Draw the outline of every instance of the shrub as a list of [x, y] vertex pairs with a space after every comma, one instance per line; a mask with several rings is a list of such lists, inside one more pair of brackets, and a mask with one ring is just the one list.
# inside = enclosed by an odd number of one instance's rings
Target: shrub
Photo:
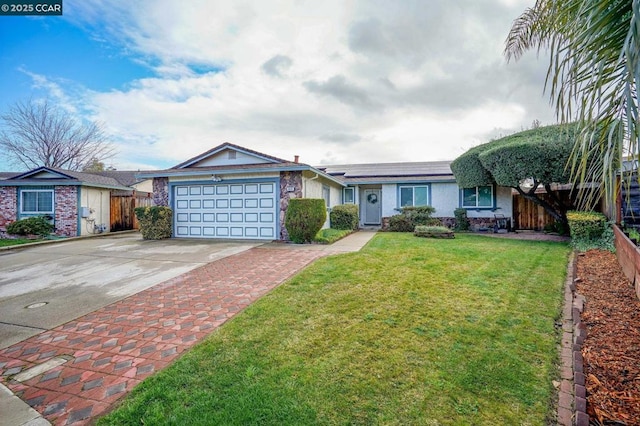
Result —
[[614, 251], [613, 236], [613, 231], [605, 216], [601, 213], [593, 212], [587, 212], [571, 211], [567, 213], [567, 217], [569, 224], [572, 246], [579, 251], [586, 251], [592, 249], [600, 249]]
[[36, 216], [18, 220], [11, 223], [6, 226], [6, 233], [14, 235], [29, 235], [48, 236], [54, 229], [54, 225], [49, 222], [45, 217], [39, 216]]
[[420, 225], [433, 226], [442, 226], [442, 222], [438, 219], [430, 217], [435, 212], [435, 208], [428, 206], [422, 206], [420, 207], [406, 207], [402, 208], [401, 213], [393, 216], [389, 218], [389, 230], [395, 232], [413, 232], [416, 226]]
[[449, 228], [442, 226], [431, 226], [417, 225], [414, 231], [414, 235], [419, 237], [442, 238], [454, 238], [454, 234]]
[[358, 206], [355, 204], [344, 204], [333, 207], [330, 213], [330, 223], [332, 229], [341, 230], [354, 230], [358, 228], [359, 219], [358, 212]]
[[154, 206], [150, 207], [141, 207], [135, 208], [135, 213], [139, 223], [140, 229], [143, 239], [152, 240], [157, 240], [169, 238], [172, 236], [172, 211], [169, 207], [159, 206]]
[[389, 217], [389, 230], [393, 232], [412, 232], [415, 228], [415, 226], [410, 218], [401, 214], [400, 214]]
[[456, 208], [454, 211], [455, 221], [455, 225], [454, 229], [457, 231], [468, 231], [470, 228], [470, 224], [469, 220], [467, 216], [467, 210], [463, 208]]
[[570, 234], [572, 238], [585, 240], [596, 239], [602, 236], [602, 234], [606, 227], [607, 219], [602, 213], [593, 212], [571, 211], [567, 213], [567, 217], [570, 228]]
[[300, 243], [311, 242], [322, 227], [326, 219], [326, 208], [324, 199], [315, 199], [295, 198], [290, 200], [285, 217], [285, 227], [289, 235], [289, 239], [295, 243]]
[[316, 243], [325, 244], [331, 244], [335, 242], [352, 233], [352, 230], [340, 230], [329, 228], [327, 229], [321, 229], [316, 235], [313, 241]]

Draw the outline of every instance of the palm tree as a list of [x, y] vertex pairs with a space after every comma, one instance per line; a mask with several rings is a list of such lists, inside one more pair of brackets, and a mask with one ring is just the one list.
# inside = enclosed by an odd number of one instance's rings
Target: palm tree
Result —
[[577, 182], [602, 182], [600, 190], [581, 197], [582, 207], [590, 207], [602, 194], [607, 202], [614, 200], [617, 194], [616, 177], [622, 155], [629, 155], [640, 159], [639, 149], [638, 105], [637, 84], [640, 79], [640, 0], [537, 0], [535, 4], [515, 20], [506, 41], [505, 54], [507, 60], [519, 59], [527, 49], [549, 50], [550, 58], [545, 87], [550, 93], [551, 101], [561, 122], [577, 121], [580, 131], [570, 161], [572, 174]]

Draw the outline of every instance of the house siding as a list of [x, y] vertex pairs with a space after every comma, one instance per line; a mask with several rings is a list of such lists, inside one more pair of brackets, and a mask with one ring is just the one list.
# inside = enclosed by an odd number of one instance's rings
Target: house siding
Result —
[[80, 204], [76, 210], [78, 212], [80, 207], [88, 207], [91, 212], [89, 218], [80, 218], [80, 231], [79, 235], [91, 235], [96, 233], [94, 226], [98, 226], [105, 225], [107, 233], [110, 229], [110, 191], [98, 188], [82, 187], [80, 190]]
[[78, 197], [78, 187], [74, 186], [56, 186], [54, 190], [55, 216], [55, 231], [56, 235], [70, 237], [79, 235], [78, 232], [78, 207], [77, 203]]
[[385, 184], [381, 186], [382, 191], [381, 195], [382, 199], [382, 217], [386, 217], [395, 215], [399, 213], [398, 206], [399, 204], [397, 198], [397, 184]]
[[431, 183], [431, 200], [432, 206], [436, 209], [433, 215], [435, 217], [454, 217], [454, 211], [459, 205], [459, 186], [454, 182], [450, 183]]
[[329, 207], [327, 210], [327, 217], [325, 223], [323, 224], [323, 228], [330, 228], [330, 211], [332, 207], [342, 203], [342, 186], [341, 186], [330, 180], [311, 172], [303, 172], [303, 194], [304, 198], [308, 198], [323, 199], [323, 187], [330, 187], [330, 192]]
[[0, 228], [5, 228], [7, 224], [11, 223], [17, 219], [17, 187], [0, 187]]

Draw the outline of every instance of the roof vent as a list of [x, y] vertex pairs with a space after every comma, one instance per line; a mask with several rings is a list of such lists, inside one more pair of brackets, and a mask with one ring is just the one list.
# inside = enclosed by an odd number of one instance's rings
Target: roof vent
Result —
[[228, 152], [228, 159], [232, 160], [235, 159], [236, 159], [236, 153], [237, 155], [236, 151], [230, 150]]

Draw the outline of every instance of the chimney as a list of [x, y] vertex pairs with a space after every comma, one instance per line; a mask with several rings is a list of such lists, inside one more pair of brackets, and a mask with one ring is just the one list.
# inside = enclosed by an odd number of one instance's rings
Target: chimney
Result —
[[295, 163], [299, 163], [299, 155], [295, 155], [294, 157], [294, 161]]

